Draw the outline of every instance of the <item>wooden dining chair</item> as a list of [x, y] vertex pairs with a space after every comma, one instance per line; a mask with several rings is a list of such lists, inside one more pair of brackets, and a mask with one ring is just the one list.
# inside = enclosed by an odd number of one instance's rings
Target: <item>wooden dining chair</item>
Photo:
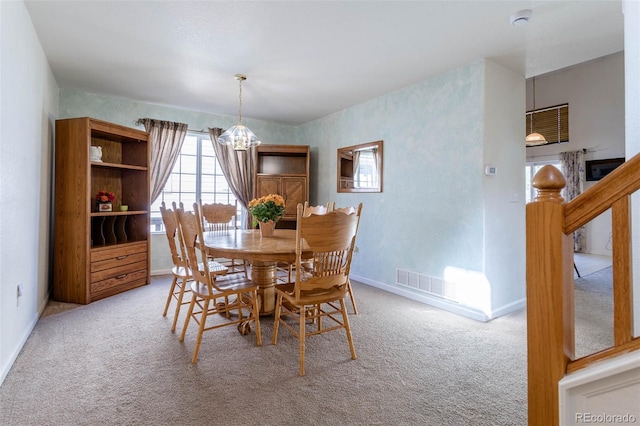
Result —
[[[202, 226], [203, 231], [222, 233], [234, 232], [237, 228], [237, 202], [233, 204], [212, 203], [208, 204], [204, 203], [200, 199], [199, 204]], [[228, 274], [241, 273], [248, 278], [247, 267], [247, 262], [240, 259], [231, 259], [218, 257], [214, 257], [214, 259], [228, 268]]]
[[[172, 204], [173, 209], [169, 209], [163, 200], [160, 207], [160, 211], [168, 242], [173, 263], [172, 274], [173, 277], [163, 312], [163, 316], [167, 315], [171, 302], [176, 299], [176, 305], [172, 322], [171, 331], [174, 332], [176, 328], [181, 306], [190, 303], [184, 300], [184, 294], [190, 292], [187, 282], [192, 280], [191, 271], [188, 264], [187, 255], [177, 216], [178, 209], [184, 209], [181, 202], [179, 208], [174, 201]], [[208, 266], [209, 270], [216, 274], [226, 274], [227, 268], [215, 261], [209, 261]], [[203, 270], [204, 266], [199, 265], [199, 269]]]
[[309, 216], [312, 214], [322, 215], [328, 212], [330, 207], [330, 202], [325, 205], [319, 205], [313, 206], [309, 205], [308, 201], [305, 201], [303, 208], [303, 216]]
[[[255, 323], [256, 341], [258, 347], [262, 344], [259, 319], [258, 286], [253, 282], [241, 274], [217, 275], [211, 272], [208, 267], [206, 248], [203, 243], [204, 238], [198, 202], [193, 204], [193, 213], [182, 210], [177, 210], [179, 225], [182, 233], [193, 278], [190, 286], [192, 295], [182, 332], [179, 341], [183, 342], [191, 319], [199, 326], [192, 360], [193, 364], [197, 363], [203, 332], [227, 326], [237, 325], [242, 335], [250, 333], [250, 322]], [[237, 317], [221, 319], [211, 317], [216, 314], [226, 315], [231, 312], [237, 312]], [[228, 303], [216, 303], [219, 298], [224, 298]], [[198, 264], [204, 265], [203, 270], [199, 270]], [[206, 324], [209, 317], [211, 324]]]
[[[328, 205], [328, 211], [338, 211], [342, 212], [346, 214], [357, 214], [358, 218], [358, 227], [359, 225], [361, 208], [351, 206], [343, 207], [336, 207], [336, 202], [329, 202]], [[356, 316], [358, 313], [358, 311], [353, 292], [352, 286], [350, 280], [348, 282], [348, 291], [351, 303], [353, 307], [354, 313]]]
[[161, 215], [173, 262], [172, 274], [173, 278], [171, 284], [163, 313], [163, 317], [167, 315], [170, 304], [175, 299], [177, 303], [171, 328], [171, 332], [175, 330], [181, 306], [189, 302], [183, 302], [184, 295], [187, 283], [191, 278], [187, 260], [183, 253], [178, 252], [179, 242], [177, 219], [175, 209], [167, 209], [165, 202], [163, 201], [160, 207]]
[[[281, 283], [286, 284], [292, 282], [293, 273], [295, 265], [294, 263], [279, 262], [277, 265], [277, 280]], [[326, 213], [330, 206], [330, 202], [325, 205], [310, 206], [308, 201], [305, 201], [303, 207], [303, 216], [309, 216], [312, 214], [320, 215]], [[307, 260], [303, 262], [302, 267], [307, 269], [311, 267], [311, 260]]]
[[[276, 304], [274, 330], [272, 345], [276, 344], [280, 324], [299, 339], [299, 375], [305, 375], [304, 364], [306, 337], [340, 329], [345, 329], [352, 359], [357, 359], [344, 300], [348, 290], [348, 277], [357, 233], [359, 213], [362, 205], [358, 205], [358, 214], [346, 214], [336, 211], [320, 215], [311, 215], [307, 217], [303, 216], [304, 206], [299, 204], [297, 210], [296, 255], [295, 281], [291, 284], [276, 286]], [[312, 251], [313, 266], [310, 271], [301, 268], [303, 249]], [[298, 322], [298, 330], [287, 322], [287, 317], [295, 318]], [[307, 331], [307, 320], [314, 322], [311, 328]], [[323, 319], [330, 323], [323, 326]]]

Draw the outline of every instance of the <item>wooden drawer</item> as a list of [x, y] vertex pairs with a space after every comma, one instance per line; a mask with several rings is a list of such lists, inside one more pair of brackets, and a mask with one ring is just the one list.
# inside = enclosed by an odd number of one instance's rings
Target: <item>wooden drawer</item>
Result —
[[139, 273], [143, 273], [146, 282], [148, 259], [147, 242], [91, 250], [90, 280], [93, 292], [94, 287], [102, 289], [115, 286], [122, 283], [140, 279]]
[[146, 274], [147, 264], [146, 257], [144, 260], [137, 262], [120, 265], [116, 267], [109, 268], [94, 272], [91, 272], [90, 276], [90, 280], [92, 284], [96, 282], [104, 280], [110, 278], [115, 278], [129, 274], [139, 270], [144, 270]]
[[111, 258], [91, 263], [91, 274], [109, 269], [113, 269], [117, 268], [134, 263], [146, 262], [147, 258], [147, 253], [146, 251], [142, 253], [135, 253], [127, 255], [121, 255], [114, 258]]
[[[146, 284], [147, 276], [146, 268], [126, 273], [122, 273], [118, 275], [98, 281], [91, 281], [91, 292], [92, 300], [97, 300], [96, 296], [114, 294], [124, 289], [122, 287], [132, 288]], [[109, 291], [116, 288], [120, 289], [118, 291]]]
[[92, 265], [98, 262], [109, 261], [113, 261], [116, 263], [121, 263], [126, 260], [127, 257], [131, 255], [142, 253], [146, 254], [148, 252], [147, 247], [147, 242], [142, 242], [140, 243], [136, 243], [116, 246], [105, 248], [99, 248], [91, 250], [91, 261]]

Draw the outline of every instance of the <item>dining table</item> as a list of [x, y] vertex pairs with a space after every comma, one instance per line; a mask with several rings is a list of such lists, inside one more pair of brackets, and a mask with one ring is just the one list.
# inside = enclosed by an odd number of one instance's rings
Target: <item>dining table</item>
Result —
[[[260, 311], [260, 315], [269, 315], [274, 313], [276, 300], [275, 289], [277, 282], [277, 269], [278, 263], [295, 263], [296, 255], [296, 230], [286, 229], [276, 229], [271, 237], [262, 236], [259, 229], [237, 229], [226, 232], [210, 231], [203, 234], [204, 243], [208, 255], [217, 258], [242, 259], [250, 262], [250, 279], [258, 285], [258, 292]], [[313, 255], [304, 241], [303, 241], [301, 258], [306, 259]]]

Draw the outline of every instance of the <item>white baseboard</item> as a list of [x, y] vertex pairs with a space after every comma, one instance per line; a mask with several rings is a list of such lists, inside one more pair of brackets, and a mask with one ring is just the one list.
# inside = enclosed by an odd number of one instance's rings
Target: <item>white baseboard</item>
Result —
[[363, 277], [357, 275], [351, 274], [349, 278], [362, 283], [395, 294], [441, 309], [482, 322], [486, 322], [492, 319], [515, 311], [522, 308], [526, 305], [526, 299], [516, 301], [492, 311], [490, 316], [479, 310], [459, 304], [454, 301], [427, 294], [423, 292], [413, 291], [410, 288], [397, 286], [382, 283]]

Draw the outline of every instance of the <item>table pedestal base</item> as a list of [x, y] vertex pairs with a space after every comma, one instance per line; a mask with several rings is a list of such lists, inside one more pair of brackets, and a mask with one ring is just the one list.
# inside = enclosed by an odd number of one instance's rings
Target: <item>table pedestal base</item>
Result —
[[258, 286], [259, 309], [260, 315], [272, 315], [275, 311], [275, 301], [276, 303], [275, 289], [277, 272], [276, 269], [276, 262], [270, 262], [254, 261], [251, 266], [251, 280], [255, 282]]

